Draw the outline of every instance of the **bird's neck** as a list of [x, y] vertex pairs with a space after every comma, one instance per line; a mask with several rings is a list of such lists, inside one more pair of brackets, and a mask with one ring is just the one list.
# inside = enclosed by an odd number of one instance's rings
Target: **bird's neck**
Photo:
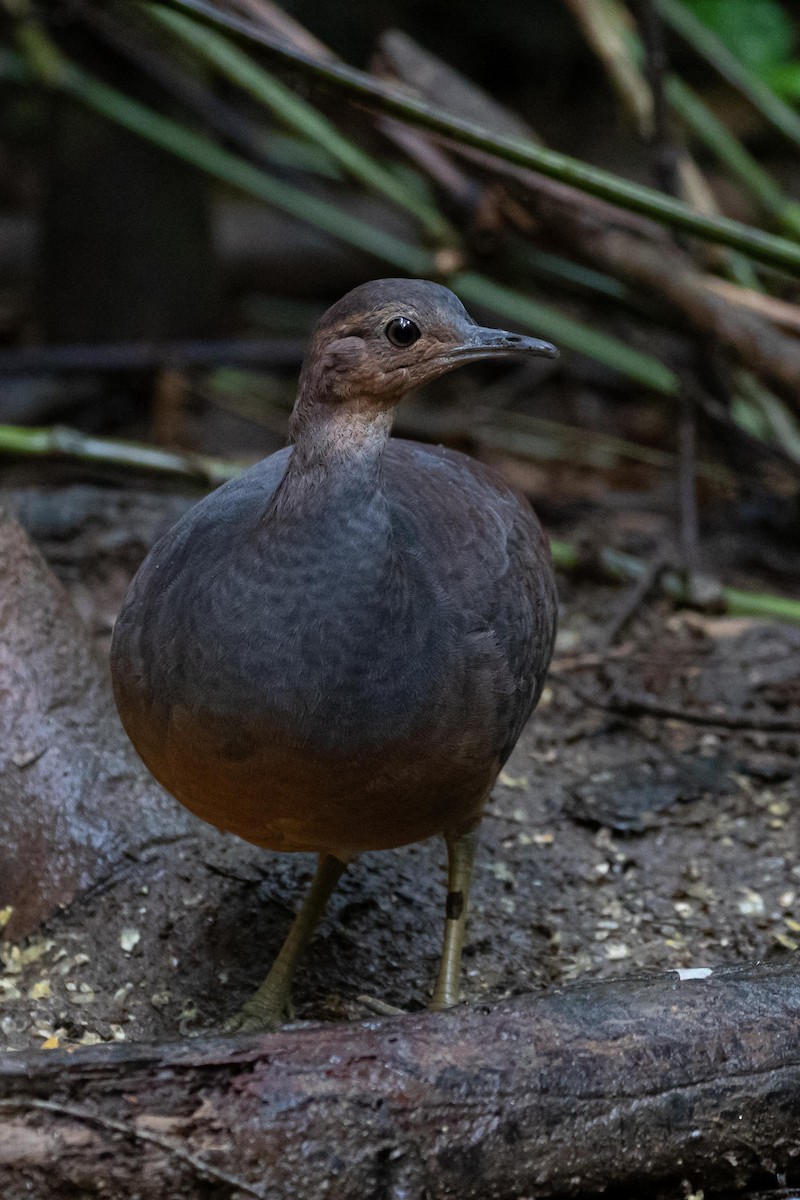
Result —
[[290, 434], [294, 447], [292, 462], [297, 470], [319, 474], [349, 473], [363, 477], [378, 473], [383, 452], [391, 430], [392, 413], [365, 406], [342, 407], [329, 405], [315, 405], [311, 414], [296, 408], [290, 422]]
[[381, 462], [392, 424], [392, 411], [380, 406], [370, 397], [349, 396], [346, 400], [336, 396], [330, 396], [309, 381], [301, 388], [290, 420], [289, 429], [293, 450], [282, 489], [284, 503], [299, 504], [335, 494], [357, 496], [368, 502], [381, 492]]
[[265, 514], [265, 527], [274, 543], [285, 537], [301, 548], [310, 560], [347, 565], [342, 573], [347, 583], [338, 585], [349, 606], [367, 604], [371, 595], [395, 590], [396, 561], [390, 506], [383, 485], [381, 464], [391, 425], [391, 414], [362, 406], [309, 402], [300, 394], [291, 418], [290, 431], [294, 445], [283, 479], [276, 489]]

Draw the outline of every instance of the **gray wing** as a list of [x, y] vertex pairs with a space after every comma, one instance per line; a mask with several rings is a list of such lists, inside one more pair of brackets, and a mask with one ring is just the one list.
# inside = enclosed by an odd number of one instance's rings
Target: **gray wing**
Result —
[[494, 692], [496, 718], [496, 750], [501, 763], [507, 758], [541, 694], [555, 639], [558, 604], [548, 542], [528, 501], [490, 468], [456, 451], [395, 439], [388, 444], [384, 459], [384, 478], [398, 537], [402, 539], [408, 553], [435, 566], [436, 577], [446, 600], [458, 607], [483, 679]]
[[[219, 561], [224, 561], [234, 531], [251, 526], [259, 517], [283, 477], [291, 451], [287, 448], [260, 461], [240, 476], [223, 485], [192, 507], [153, 547], [134, 578], [116, 622], [112, 647], [112, 672], [117, 690], [141, 684], [148, 696], [162, 695], [166, 704], [171, 676], [177, 693], [182, 689], [182, 673], [197, 669], [192, 657], [184, 653], [186, 644], [202, 648], [208, 639], [208, 631], [196, 619], [194, 599], [203, 582], [198, 582], [198, 556], [203, 565], [207, 581], [213, 574]], [[182, 620], [175, 621], [175, 610], [180, 611]], [[218, 589], [228, 596], [231, 589]]]

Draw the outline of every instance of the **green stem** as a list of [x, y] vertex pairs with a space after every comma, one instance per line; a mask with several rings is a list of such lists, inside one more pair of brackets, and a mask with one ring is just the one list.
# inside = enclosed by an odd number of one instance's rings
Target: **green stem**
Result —
[[708, 240], [731, 246], [756, 259], [800, 274], [800, 245], [730, 219], [706, 215], [654, 189], [644, 187], [554, 151], [547, 150], [521, 138], [499, 136], [420, 101], [397, 88], [382, 83], [367, 74], [339, 64], [317, 61], [292, 49], [264, 32], [259, 26], [218, 9], [202, 0], [175, 0], [183, 7], [201, 14], [256, 41], [273, 57], [347, 94], [356, 96], [371, 108], [492, 155], [543, 174], [618, 205]]
[[787, 456], [800, 464], [800, 424], [781, 399], [769, 390], [750, 372], [741, 369], [735, 372], [735, 379], [738, 391], [748, 403], [754, 405], [768, 427], [773, 444], [777, 444]]
[[0, 424], [0, 453], [23, 457], [50, 458], [94, 463], [102, 466], [141, 470], [153, 474], [185, 478], [207, 486], [215, 487], [240, 473], [244, 468], [237, 464], [201, 455], [180, 454], [139, 443], [132, 443], [89, 435], [68, 427], [23, 427]]
[[[800, 601], [770, 594], [752, 592], [722, 586], [716, 597], [726, 614], [734, 616], [765, 617], [800, 624]], [[593, 565], [600, 567], [609, 578], [616, 581], [638, 581], [648, 573], [650, 565], [645, 561], [609, 547], [602, 547], [594, 554]], [[586, 560], [577, 544], [553, 539], [551, 548], [555, 565], [565, 571], [580, 570]], [[691, 581], [677, 571], [665, 571], [659, 577], [659, 586], [667, 596], [679, 603], [689, 603], [692, 595]]]
[[[614, 86], [635, 119], [644, 138], [650, 141], [654, 134], [656, 100], [651, 81], [646, 78], [643, 69], [645, 50], [640, 38], [635, 34], [630, 12], [620, 0], [565, 0], [572, 10], [591, 47], [596, 51]], [[727, 250], [721, 265], [725, 273], [743, 286], [759, 289], [758, 277], [751, 261], [737, 251]], [[701, 205], [690, 191], [694, 185], [691, 177], [684, 177], [680, 197], [714, 215], [719, 209], [709, 192]], [[707, 192], [706, 185], [693, 159], [687, 154], [683, 160], [684, 169], [700, 178]], [[697, 134], [702, 137], [705, 131], [704, 123], [698, 122]], [[680, 95], [677, 102], [673, 100], [672, 109], [679, 108]], [[669, 78], [665, 84], [668, 96]]]
[[[409, 274], [426, 276], [438, 274], [435, 256], [345, 213], [335, 206], [273, 177], [195, 132], [119, 93], [66, 60], [38, 27], [28, 26], [26, 45], [32, 64], [45, 72], [47, 80], [103, 114], [205, 171], [265, 202], [303, 220]], [[487, 306], [506, 319], [516, 321], [559, 342], [564, 347], [583, 353], [664, 395], [675, 396], [679, 390], [679, 378], [660, 361], [612, 337], [574, 321], [558, 311], [474, 273], [465, 271], [448, 279], [463, 299]]]
[[425, 202], [416, 190], [406, 186], [401, 179], [375, 162], [372, 158], [339, 132], [333, 123], [279, 80], [262, 69], [224, 37], [180, 13], [158, 4], [146, 4], [147, 11], [219, 70], [223, 75], [267, 107], [290, 128], [324, 149], [341, 167], [369, 188], [412, 214], [431, 237], [441, 244], [452, 246], [458, 243], [458, 234], [433, 206]]
[[594, 299], [609, 300], [633, 308], [641, 309], [640, 300], [628, 285], [616, 278], [561, 256], [544, 251], [525, 242], [515, 244], [507, 260], [512, 269], [517, 267], [539, 279], [551, 283], [561, 284], [585, 294]]
[[656, 0], [656, 6], [663, 19], [734, 87], [744, 94], [766, 120], [796, 146], [800, 148], [800, 115], [782, 101], [772, 89], [760, 79], [729, 50], [712, 30], [701, 21], [679, 0]]
[[765, 211], [784, 227], [794, 237], [800, 236], [800, 204], [789, 199], [775, 180], [749, 153], [692, 89], [674, 75], [666, 81], [666, 93], [671, 106], [690, 129], [716, 156], [757, 200]]

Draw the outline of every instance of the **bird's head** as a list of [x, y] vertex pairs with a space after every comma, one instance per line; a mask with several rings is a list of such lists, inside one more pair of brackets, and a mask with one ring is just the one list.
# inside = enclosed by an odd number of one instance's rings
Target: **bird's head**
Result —
[[477, 325], [452, 291], [441, 285], [426, 280], [387, 279], [372, 281], [355, 288], [325, 312], [312, 334], [301, 377], [300, 392], [313, 391], [315, 399], [335, 404], [366, 406], [383, 409], [394, 406], [407, 392], [466, 362], [528, 354], [554, 358], [559, 352], [547, 341]]

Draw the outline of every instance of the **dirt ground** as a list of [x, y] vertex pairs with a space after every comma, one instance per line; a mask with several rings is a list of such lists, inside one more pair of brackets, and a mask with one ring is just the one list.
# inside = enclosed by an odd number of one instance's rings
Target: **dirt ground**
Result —
[[[800, 628], [677, 610], [661, 599], [649, 598], [598, 661], [597, 651], [624, 597], [619, 588], [561, 577], [562, 614], [554, 677], [495, 789], [482, 828], [464, 962], [463, 999], [492, 999], [577, 979], [764, 958], [791, 953], [800, 945], [799, 739], [745, 728], [778, 717], [800, 717]], [[110, 1040], [172, 1039], [217, 1027], [261, 980], [280, 944], [314, 865], [310, 857], [270, 855], [196, 822], [188, 835], [120, 865], [111, 878], [22, 944], [0, 944], [0, 1032], [7, 1048], [66, 1046]], [[368, 1015], [366, 995], [413, 1011], [426, 1003], [437, 965], [444, 901], [444, 846], [438, 841], [363, 857], [346, 873], [296, 982], [297, 1018], [340, 1020]], [[64, 524], [64, 493], [58, 493], [48, 519], [47, 493], [16, 500], [23, 519], [63, 581], [101, 649], [106, 650], [115, 611], [143, 548], [188, 502], [168, 494], [119, 493], [85, 487], [71, 493], [75, 519]], [[741, 717], [741, 730], [689, 724], [661, 717], [622, 717], [585, 699], [644, 693], [668, 705]], [[603, 537], [614, 540], [614, 518], [607, 516]], [[577, 522], [570, 535], [598, 533]], [[106, 523], [95, 518], [103, 505], [112, 514]]]

